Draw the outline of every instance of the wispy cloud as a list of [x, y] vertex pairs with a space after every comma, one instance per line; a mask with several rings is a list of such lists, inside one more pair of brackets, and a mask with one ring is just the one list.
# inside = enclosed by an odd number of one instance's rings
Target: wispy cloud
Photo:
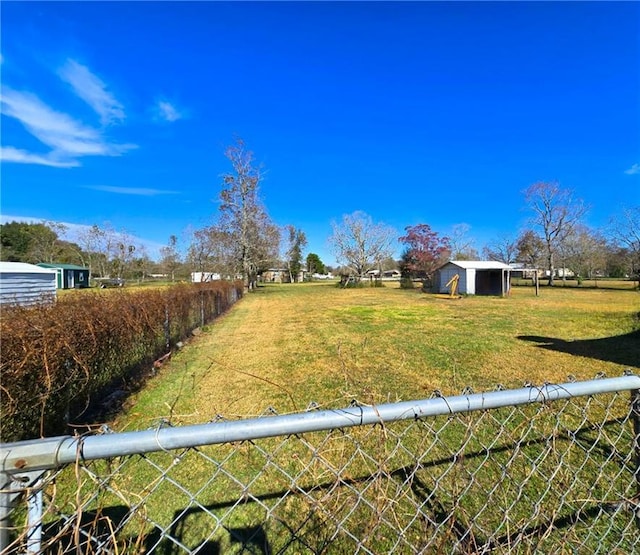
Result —
[[623, 173], [630, 175], [640, 174], [640, 164], [637, 163]]
[[80, 165], [77, 161], [73, 160], [65, 161], [56, 160], [50, 156], [52, 154], [44, 155], [35, 154], [12, 147], [0, 147], [0, 159], [4, 162], [8, 162], [40, 165], [64, 168], [71, 167], [75, 167]]
[[12, 147], [7, 147], [9, 158], [2, 160], [16, 162], [40, 164], [61, 167], [71, 167], [79, 165], [75, 158], [90, 155], [117, 156], [137, 146], [129, 144], [113, 144], [105, 140], [100, 131], [85, 125], [66, 114], [55, 110], [44, 103], [36, 96], [31, 93], [17, 91], [5, 86], [0, 101], [0, 108], [2, 113], [19, 121], [30, 134], [53, 150], [45, 156], [34, 154]]
[[158, 120], [169, 122], [173, 122], [183, 118], [184, 114], [179, 111], [174, 105], [166, 101], [158, 101], [154, 108], [155, 118]]
[[164, 190], [149, 188], [121, 187], [117, 186], [99, 185], [87, 186], [87, 188], [111, 193], [128, 195], [147, 196], [170, 195], [178, 194], [177, 191]]
[[61, 79], [71, 85], [76, 95], [86, 102], [99, 116], [102, 124], [106, 125], [123, 122], [125, 118], [125, 113], [124, 108], [108, 90], [106, 84], [86, 67], [73, 60], [68, 59], [64, 65], [59, 69], [58, 74]]

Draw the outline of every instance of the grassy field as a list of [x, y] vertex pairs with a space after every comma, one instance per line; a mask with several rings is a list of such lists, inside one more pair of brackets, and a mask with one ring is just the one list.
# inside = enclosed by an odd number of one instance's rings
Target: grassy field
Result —
[[[174, 552], [163, 531], [184, 545], [212, 553], [244, 553], [257, 543], [270, 542], [264, 553], [354, 553], [360, 542], [374, 553], [477, 553], [482, 545], [498, 553], [633, 552], [638, 543], [631, 514], [601, 509], [635, 494], [632, 428], [620, 422], [628, 412], [628, 394], [622, 393], [613, 404], [609, 396], [557, 404], [553, 410], [544, 405], [433, 418], [165, 452], [92, 463], [92, 480], [70, 467], [56, 480], [56, 501], [62, 513], [88, 499], [84, 517], [91, 528], [107, 521], [111, 530], [122, 520], [119, 553], [135, 553], [158, 546]], [[281, 413], [304, 410], [313, 401], [324, 407], [343, 407], [354, 401], [374, 403], [430, 397], [436, 389], [449, 396], [468, 386], [478, 391], [567, 380], [569, 374], [581, 379], [640, 370], [640, 293], [624, 290], [544, 288], [538, 298], [531, 287], [516, 287], [510, 297], [465, 297], [454, 300], [394, 286], [341, 290], [330, 284], [266, 285], [236, 304], [227, 314], [191, 339], [134, 398], [110, 426], [117, 431], [154, 428], [165, 418], [174, 425], [261, 415], [271, 406]], [[51, 516], [52, 536], [62, 521]], [[523, 540], [515, 550], [510, 543]]]
[[413, 290], [402, 290], [394, 283], [382, 288], [339, 289], [330, 283], [265, 285], [247, 296], [226, 315], [192, 339], [130, 403], [126, 412], [118, 417], [114, 427], [130, 429], [149, 426], [149, 422], [161, 417], [176, 423], [204, 422], [218, 414], [228, 417], [260, 415], [270, 406], [282, 413], [304, 410], [312, 401], [323, 407], [342, 407], [354, 400], [369, 403], [425, 398], [438, 389], [445, 395], [456, 394], [469, 385], [476, 391], [491, 390], [497, 386], [520, 387], [525, 383], [564, 382], [570, 375], [587, 380], [599, 373], [618, 376], [627, 368], [637, 371], [640, 366], [640, 341], [636, 332], [639, 328], [640, 296], [636, 290], [543, 288], [539, 298], [530, 287], [516, 287], [509, 298], [472, 296], [451, 300]]

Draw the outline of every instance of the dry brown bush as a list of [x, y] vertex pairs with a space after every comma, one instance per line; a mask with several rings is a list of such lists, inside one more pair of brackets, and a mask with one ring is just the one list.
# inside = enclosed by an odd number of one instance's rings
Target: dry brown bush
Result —
[[78, 418], [106, 396], [118, 384], [139, 379], [142, 370], [150, 368], [153, 361], [166, 354], [195, 328], [210, 321], [227, 310], [243, 293], [242, 283], [221, 282], [202, 284], [179, 285], [164, 289], [137, 291], [113, 291], [108, 294], [91, 292], [63, 297], [54, 305], [4, 308], [0, 322], [1, 354], [0, 408], [2, 423], [0, 437], [3, 442], [67, 433], [67, 423]]

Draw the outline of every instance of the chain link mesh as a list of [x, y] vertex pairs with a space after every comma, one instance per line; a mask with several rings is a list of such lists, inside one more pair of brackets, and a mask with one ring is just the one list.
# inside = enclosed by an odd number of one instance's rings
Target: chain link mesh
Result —
[[[29, 497], [40, 491], [44, 496], [40, 549], [49, 553], [155, 553], [159, 554], [220, 553], [274, 554], [279, 553], [631, 553], [640, 551], [638, 524], [637, 440], [627, 391], [544, 403], [241, 442], [78, 463], [48, 473], [25, 493]], [[9, 553], [29, 550], [28, 512], [20, 504], [11, 515], [15, 526]]]

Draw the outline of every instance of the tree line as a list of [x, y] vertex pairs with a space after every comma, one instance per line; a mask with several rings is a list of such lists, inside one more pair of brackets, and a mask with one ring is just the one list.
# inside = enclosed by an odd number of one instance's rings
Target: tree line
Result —
[[[231, 165], [231, 170], [222, 176], [219, 209], [211, 225], [192, 232], [188, 248], [183, 256], [177, 235], [171, 235], [166, 246], [160, 248], [160, 260], [152, 261], [145, 248], [125, 231], [117, 231], [110, 224], [94, 225], [79, 232], [75, 242], [62, 239], [68, 229], [65, 225], [53, 222], [34, 223], [10, 222], [0, 226], [0, 259], [6, 261], [41, 263], [77, 264], [90, 269], [90, 277], [112, 277], [143, 280], [150, 276], [162, 276], [172, 281], [189, 279], [192, 272], [208, 275], [215, 274], [233, 279], [242, 278], [248, 291], [255, 289], [260, 275], [269, 268], [286, 269], [289, 281], [296, 282], [304, 269], [309, 274], [326, 274], [329, 270], [316, 253], [303, 254], [307, 241], [305, 232], [290, 225], [281, 229], [271, 220], [259, 195], [259, 186], [262, 176], [261, 168], [241, 138], [226, 149], [225, 154]], [[284, 242], [284, 252], [279, 251]]]
[[356, 279], [373, 270], [382, 271], [384, 262], [394, 250], [395, 242], [399, 241], [404, 247], [397, 266], [407, 283], [416, 278], [422, 279], [427, 285], [437, 268], [450, 260], [470, 260], [487, 259], [511, 265], [518, 263], [524, 268], [545, 271], [551, 286], [559, 274], [565, 279], [569, 268], [575, 277], [594, 279], [602, 277], [626, 278], [640, 280], [640, 206], [623, 208], [604, 229], [591, 229], [582, 222], [589, 209], [582, 199], [576, 198], [571, 190], [563, 188], [556, 182], [536, 182], [523, 192], [525, 203], [531, 215], [526, 227], [517, 235], [505, 235], [497, 238], [482, 248], [482, 255], [475, 249], [473, 240], [469, 238], [470, 227], [464, 223], [454, 226], [451, 236], [440, 235], [426, 223], [406, 227], [404, 235], [399, 237], [393, 228], [373, 221], [370, 216], [362, 212], [345, 215], [340, 223], [334, 223], [330, 242], [337, 258]]
[[81, 231], [76, 241], [69, 241], [61, 238], [67, 231], [67, 225], [55, 222], [32, 223], [12, 221], [0, 226], [0, 260], [7, 261], [33, 263], [52, 263], [80, 265], [89, 269], [92, 276], [119, 277], [129, 277], [145, 275], [151, 271], [153, 263], [147, 254], [145, 247], [134, 240], [132, 236], [122, 231], [117, 231], [107, 223], [100, 226], [96, 224]]
[[[271, 268], [278, 268], [291, 283], [297, 281], [306, 269], [307, 274], [325, 274], [332, 270], [358, 281], [368, 273], [397, 269], [406, 283], [418, 278], [428, 282], [436, 269], [449, 260], [489, 259], [510, 264], [518, 262], [530, 268], [547, 270], [549, 285], [553, 284], [559, 269], [569, 268], [577, 275], [587, 278], [604, 276], [637, 279], [640, 271], [640, 206], [624, 207], [605, 229], [591, 229], [583, 223], [589, 206], [555, 182], [538, 182], [523, 191], [525, 204], [531, 215], [526, 227], [518, 233], [498, 237], [477, 251], [467, 224], [456, 224], [449, 235], [440, 234], [425, 223], [406, 227], [403, 234], [359, 211], [343, 216], [341, 221], [332, 223], [332, 233], [327, 241], [340, 267], [327, 267], [316, 253], [309, 253], [304, 257], [307, 240], [304, 231], [292, 225], [279, 227], [272, 221], [260, 196], [262, 169], [242, 139], [238, 139], [224, 151], [232, 169], [222, 176], [218, 211], [210, 225], [192, 232], [186, 252], [181, 249], [177, 235], [171, 235], [166, 246], [160, 249], [160, 260], [152, 261], [144, 248], [125, 232], [115, 230], [108, 224], [94, 225], [79, 233], [77, 242], [62, 240], [66, 228], [63, 224], [48, 222], [34, 224], [11, 222], [0, 226], [0, 260], [81, 264], [94, 275], [142, 280], [151, 275], [161, 275], [171, 280], [188, 279], [191, 273], [243, 279], [247, 290], [255, 289], [260, 275]], [[404, 247], [399, 261], [392, 258], [398, 242]]]

